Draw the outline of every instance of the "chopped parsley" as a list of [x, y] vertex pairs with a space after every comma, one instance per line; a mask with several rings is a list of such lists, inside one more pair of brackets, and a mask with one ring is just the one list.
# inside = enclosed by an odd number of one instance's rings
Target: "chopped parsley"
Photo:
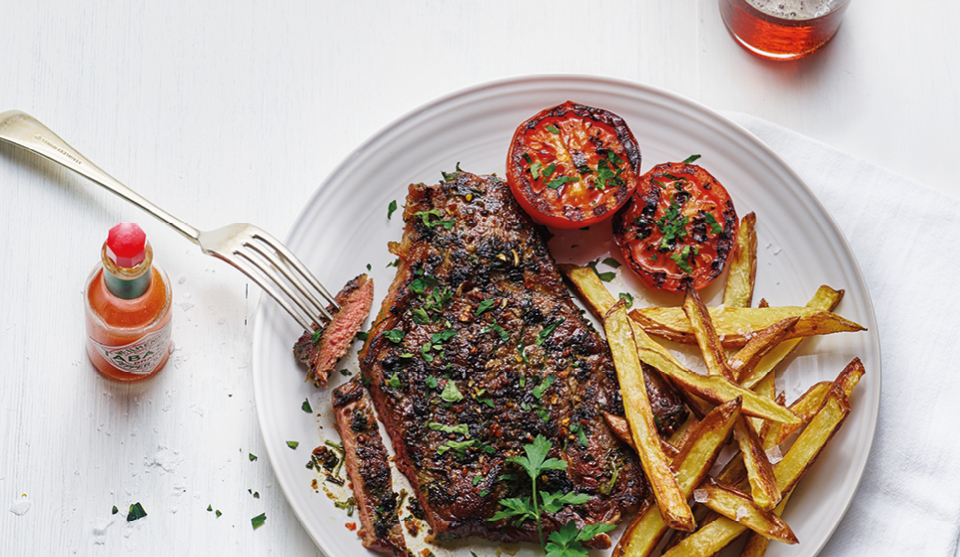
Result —
[[448, 450], [453, 450], [458, 453], [459, 456], [463, 456], [466, 450], [471, 447], [476, 443], [475, 439], [464, 441], [448, 441], [443, 445], [437, 447], [437, 453], [441, 455], [445, 454]]
[[250, 461], [256, 461], [258, 457], [252, 453], [249, 453], [248, 456]]
[[570, 427], [570, 431], [576, 435], [582, 447], [588, 447], [588, 440], [581, 424], [578, 422]]
[[485, 299], [480, 302], [475, 313], [475, 316], [478, 316], [492, 307], [496, 304], [496, 299]]
[[254, 530], [260, 527], [265, 523], [266, 517], [265, 513], [261, 513], [261, 514], [256, 516], [251, 519], [251, 523]]
[[560, 133], [557, 127], [552, 124], [549, 124], [545, 126], [546, 130], [554, 134], [558, 134]]
[[483, 480], [483, 476], [481, 475], [475, 475], [472, 481], [473, 486], [479, 485], [478, 484], [479, 482]]
[[315, 330], [311, 335], [311, 343], [316, 344], [320, 340], [323, 330]]
[[695, 154], [690, 156], [682, 162], [685, 164], [690, 164], [701, 158], [701, 155], [697, 154]]
[[689, 217], [683, 215], [681, 211], [682, 204], [686, 197], [676, 194], [672, 196], [670, 204], [664, 215], [656, 221], [656, 225], [663, 234], [658, 250], [666, 252], [672, 250], [677, 242], [682, 240], [687, 234], [686, 226], [689, 221]]
[[616, 272], [607, 272], [601, 273], [597, 270], [597, 266], [598, 260], [595, 260], [588, 263], [587, 266], [591, 268], [602, 282], [611, 282], [616, 276]]
[[213, 510], [212, 505], [208, 505], [207, 509], [205, 509], [209, 512], [213, 512]]
[[634, 301], [634, 297], [629, 293], [623, 293], [623, 292], [619, 294], [619, 298], [625, 300], [625, 304], [628, 309], [632, 307]]
[[312, 413], [312, 408], [309, 402], [309, 399], [305, 399], [301, 406], [301, 408], [304, 412], [308, 413]]
[[556, 166], [553, 162], [546, 167], [542, 170], [541, 174], [542, 174], [543, 178], [548, 178], [552, 175], [556, 168]]
[[439, 209], [433, 209], [425, 211], [415, 212], [414, 217], [420, 217], [424, 225], [429, 229], [437, 226], [441, 226], [446, 230], [451, 230], [455, 224], [455, 220], [441, 220], [431, 221], [430, 217], [433, 216], [439, 219], [442, 217], [441, 213]]
[[538, 386], [534, 388], [532, 392], [533, 396], [539, 400], [543, 397], [543, 395], [547, 388], [555, 382], [557, 376], [550, 375], [545, 378]]
[[218, 509], [214, 511], [217, 518], [219, 518], [222, 516], [222, 512]]
[[561, 318], [543, 328], [538, 334], [536, 341], [536, 345], [538, 346], [542, 345], [544, 341], [546, 341], [558, 326], [565, 321], [565, 318]]
[[622, 264], [618, 261], [615, 259], [611, 257], [606, 257], [608, 258], [603, 259], [602, 263], [615, 269], [619, 268]]
[[110, 514], [118, 514], [119, 510], [115, 504], [112, 508], [112, 513]]
[[444, 387], [443, 391], [441, 393], [440, 398], [446, 402], [452, 403], [457, 402], [463, 399], [463, 396], [457, 387], [455, 381], [451, 380], [448, 380]]
[[542, 163], [538, 161], [532, 164], [529, 169], [533, 178], [536, 180], [540, 178], [540, 171], [542, 167]]
[[694, 253], [688, 244], [678, 253], [674, 253], [669, 256], [676, 263], [678, 267], [686, 273], [690, 275], [693, 271], [689, 261]]
[[125, 521], [130, 522], [135, 521], [147, 516], [147, 514], [143, 508], [140, 502], [135, 503], [130, 505], [128, 514]]
[[428, 376], [425, 380], [426, 385], [430, 388], [432, 389], [436, 389], [438, 384], [436, 377], [432, 376]]
[[597, 170], [597, 179], [594, 183], [595, 188], [602, 191], [609, 187], [619, 187], [624, 185], [624, 180], [620, 177], [625, 168], [618, 166], [623, 164], [623, 160], [612, 151], [608, 151], [607, 158], [601, 158], [598, 163]]
[[459, 424], [455, 426], [450, 426], [434, 422], [428, 424], [429, 429], [436, 431], [439, 431], [447, 433], [453, 433], [460, 434], [465, 436], [469, 435], [468, 425], [464, 424]]
[[372, 267], [369, 263], [365, 265], [367, 266], [366, 267], [368, 271], [372, 271]]
[[366, 341], [369, 336], [369, 332], [365, 331], [360, 331], [355, 334], [355, 339], [363, 341]]
[[392, 200], [389, 204], [388, 207], [388, 211], [387, 216], [388, 220], [391, 219], [393, 213], [397, 210], [398, 206], [396, 200]]
[[716, 220], [713, 214], [707, 211], [704, 215], [705, 220], [708, 225], [710, 225], [712, 233], [716, 234], [720, 233], [723, 229]]
[[563, 185], [567, 183], [572, 183], [581, 181], [579, 177], [560, 176], [544, 184], [548, 187], [552, 189], [558, 189]]
[[[286, 441], [286, 445], [290, 448], [294, 450], [296, 450], [299, 445], [299, 441]], [[258, 494], [254, 496], [258, 497]]]
[[391, 330], [387, 330], [382, 333], [387, 339], [394, 343], [400, 343], [405, 336], [405, 331], [398, 329], [393, 329]]
[[398, 267], [400, 260], [400, 258], [396, 258], [395, 260], [391, 262], [386, 265], [387, 268], [392, 267]]
[[387, 384], [388, 386], [394, 389], [398, 389], [402, 386], [396, 372], [388, 379]]
[[422, 295], [426, 290], [426, 289], [439, 283], [438, 279], [430, 275], [421, 275], [411, 281], [408, 287], [411, 292], [418, 295]]

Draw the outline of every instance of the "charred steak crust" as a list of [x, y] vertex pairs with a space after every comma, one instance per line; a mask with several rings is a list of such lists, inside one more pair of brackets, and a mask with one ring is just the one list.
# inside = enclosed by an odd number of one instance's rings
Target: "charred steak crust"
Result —
[[509, 458], [523, 454], [522, 447], [540, 433], [553, 443], [550, 455], [567, 461], [566, 471], [549, 470], [538, 484], [546, 491], [587, 493], [591, 501], [544, 517], [545, 535], [573, 519], [578, 525], [617, 521], [623, 511], [635, 508], [649, 493], [636, 453], [615, 438], [601, 412], [624, 416], [610, 349], [571, 300], [543, 238], [545, 230], [536, 226], [518, 206], [507, 186], [495, 177], [460, 172], [447, 175], [439, 185], [411, 184], [406, 202], [404, 236], [390, 248], [399, 258], [397, 274], [359, 358], [378, 412], [392, 439], [398, 468], [408, 477], [438, 541], [474, 535], [506, 542], [537, 539], [535, 526], [529, 522], [517, 526], [514, 521], [488, 521], [506, 497], [530, 497], [530, 481]]
[[398, 496], [393, 490], [387, 452], [379, 433], [379, 428], [371, 401], [358, 380], [355, 379], [333, 390], [333, 404], [337, 425], [344, 447], [347, 471], [351, 482], [362, 525], [361, 540], [365, 547], [398, 557], [407, 556], [407, 549], [398, 516]]
[[332, 305], [325, 308], [333, 314], [333, 321], [320, 331], [305, 332], [294, 345], [294, 354], [297, 359], [308, 367], [308, 379], [312, 379], [317, 387], [326, 387], [329, 375], [333, 370], [338, 362], [349, 350], [354, 338], [369, 314], [373, 299], [373, 280], [368, 278], [366, 274], [362, 274], [347, 282], [335, 298], [341, 309], [335, 313]]

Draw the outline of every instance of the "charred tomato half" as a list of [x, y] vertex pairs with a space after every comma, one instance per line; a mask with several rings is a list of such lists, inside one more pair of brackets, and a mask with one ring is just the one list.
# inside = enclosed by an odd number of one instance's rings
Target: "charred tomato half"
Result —
[[648, 287], [682, 293], [688, 284], [700, 290], [722, 273], [732, 249], [739, 225], [735, 208], [727, 191], [712, 175], [700, 166], [684, 162], [658, 165], [642, 176], [632, 197], [615, 216], [613, 222], [614, 237], [630, 267]]
[[515, 197], [527, 213], [540, 223], [560, 228], [576, 228], [586, 226], [608, 218], [627, 201], [636, 186], [640, 171], [641, 156], [636, 140], [623, 119], [609, 111], [578, 104], [569, 101], [556, 107], [545, 109], [519, 126], [513, 137], [507, 159], [507, 179]]

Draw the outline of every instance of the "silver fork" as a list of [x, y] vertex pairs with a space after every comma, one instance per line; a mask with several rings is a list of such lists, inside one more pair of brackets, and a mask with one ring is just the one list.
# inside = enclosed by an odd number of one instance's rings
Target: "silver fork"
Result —
[[200, 246], [204, 254], [212, 255], [239, 269], [279, 303], [305, 330], [310, 331], [315, 327], [322, 328], [333, 316], [318, 299], [322, 298], [336, 310], [341, 309], [335, 300], [299, 259], [280, 242], [263, 230], [251, 224], [232, 224], [210, 231], [201, 231], [169, 214], [118, 181], [92, 163], [44, 125], [28, 114], [18, 111], [0, 112], [0, 139], [43, 156], [85, 177], [137, 206], [173, 228], [188, 239]]

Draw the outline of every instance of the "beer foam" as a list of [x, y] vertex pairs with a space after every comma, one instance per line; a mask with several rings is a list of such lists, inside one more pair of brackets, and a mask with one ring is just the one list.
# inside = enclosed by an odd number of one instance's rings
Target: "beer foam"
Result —
[[816, 18], [828, 14], [835, 6], [838, 2], [835, 0], [746, 0], [749, 4], [761, 11], [779, 18], [800, 20]]

